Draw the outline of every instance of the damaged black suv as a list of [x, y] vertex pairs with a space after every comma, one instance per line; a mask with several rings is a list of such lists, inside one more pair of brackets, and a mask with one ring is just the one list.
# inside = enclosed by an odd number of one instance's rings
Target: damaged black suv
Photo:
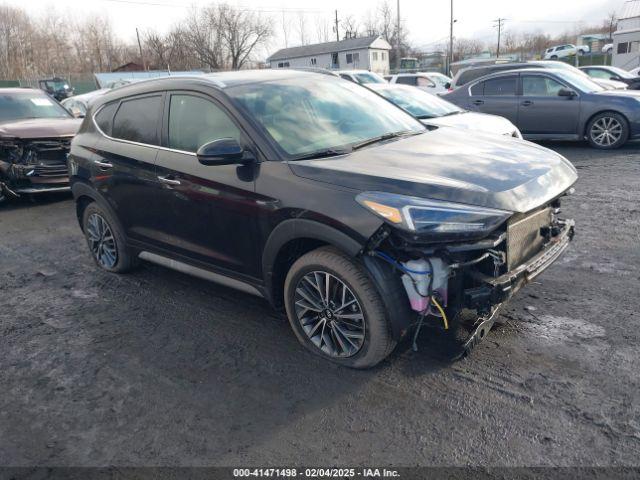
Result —
[[8, 198], [22, 195], [56, 191], [69, 191], [68, 175], [66, 162], [71, 140], [81, 124], [81, 120], [76, 119], [56, 101], [41, 91], [27, 88], [0, 89], [0, 203]]
[[[298, 339], [312, 351], [340, 364], [360, 368], [371, 367], [386, 357], [402, 337], [426, 324], [447, 332], [464, 332], [461, 342], [467, 350], [490, 330], [496, 309], [528, 281], [543, 271], [564, 251], [573, 235], [573, 221], [560, 219], [560, 200], [577, 180], [576, 170], [565, 158], [549, 150], [521, 140], [442, 127], [429, 130], [411, 116], [365, 88], [332, 76], [296, 71], [247, 71], [145, 81], [105, 94], [93, 105], [72, 144], [69, 165], [78, 218], [97, 266], [112, 272], [124, 272], [143, 259], [266, 297], [276, 308], [284, 310]], [[471, 320], [461, 312], [475, 312]]]

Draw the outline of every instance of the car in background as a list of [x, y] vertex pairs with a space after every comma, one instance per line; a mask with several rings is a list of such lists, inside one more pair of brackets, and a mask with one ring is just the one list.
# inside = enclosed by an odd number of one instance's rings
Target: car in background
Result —
[[111, 88], [102, 88], [104, 89], [95, 90], [84, 94], [78, 95], [65, 99], [60, 103], [76, 118], [83, 118], [86, 114], [89, 104], [89, 102], [98, 96], [103, 94], [111, 90]]
[[[544, 68], [563, 69], [589, 78], [587, 74], [579, 69], [562, 61], [531, 61], [520, 63], [506, 63], [476, 67], [467, 68], [459, 71], [453, 79], [448, 90], [451, 91], [476, 79], [489, 74], [504, 71], [520, 69], [537, 68]], [[607, 90], [624, 89], [628, 88], [625, 83], [604, 79], [591, 79]]]
[[601, 52], [605, 54], [609, 54], [612, 53], [613, 49], [613, 43], [609, 43], [607, 44], [606, 44], [602, 47]]
[[406, 85], [390, 84], [374, 84], [367, 87], [420, 120], [424, 125], [439, 127], [445, 126], [461, 128], [484, 133], [490, 133], [518, 138], [522, 138], [520, 132], [509, 120], [499, 116], [467, 111], [449, 102], [438, 96]]
[[398, 84], [416, 87], [422, 90], [432, 93], [439, 93], [448, 91], [445, 86], [449, 80], [443, 82], [442, 78], [445, 75], [431, 73], [420, 72], [416, 73], [402, 73], [390, 75], [388, 81], [392, 84]]
[[73, 95], [73, 88], [70, 87], [67, 81], [63, 79], [58, 77], [47, 79], [42, 79], [38, 81], [39, 88], [47, 93], [58, 101], [60, 101]]
[[640, 90], [640, 77], [618, 67], [610, 66], [585, 66], [579, 68], [595, 80], [610, 80], [625, 83], [630, 90]]
[[341, 78], [360, 84], [386, 83], [386, 80], [380, 75], [376, 73], [365, 70], [345, 70], [341, 71], [336, 72]]
[[640, 76], [640, 67], [637, 67], [630, 70], [629, 69], [629, 73], [635, 76]]
[[570, 56], [580, 55], [584, 55], [590, 52], [590, 48], [585, 45], [578, 46], [571, 44], [565, 44], [551, 47], [546, 50], [543, 57], [546, 60], [554, 60]]
[[76, 119], [56, 101], [40, 90], [24, 88], [0, 88], [0, 203], [10, 197], [17, 197], [23, 194], [30, 194], [69, 190], [68, 172], [66, 162], [71, 140], [82, 122]]
[[539, 146], [496, 135], [471, 135], [457, 128], [427, 129], [421, 122], [366, 88], [328, 75], [290, 70], [262, 70], [219, 73], [188, 78], [164, 77], [117, 89], [95, 99], [68, 155], [76, 213], [96, 267], [109, 272], [123, 273], [143, 259], [267, 298], [275, 308], [286, 313], [295, 336], [310, 351], [346, 367], [368, 368], [385, 359], [419, 322], [426, 322], [467, 351], [489, 333], [497, 308], [562, 255], [573, 236], [573, 221], [559, 217], [560, 202], [577, 180], [577, 170], [561, 155]]
[[535, 140], [581, 140], [586, 138], [594, 148], [611, 149], [621, 147], [628, 139], [640, 138], [640, 92], [625, 90], [606, 90], [587, 76], [563, 69], [530, 68], [496, 73], [483, 77], [446, 95], [446, 99], [465, 109], [504, 116], [517, 126], [524, 138]]

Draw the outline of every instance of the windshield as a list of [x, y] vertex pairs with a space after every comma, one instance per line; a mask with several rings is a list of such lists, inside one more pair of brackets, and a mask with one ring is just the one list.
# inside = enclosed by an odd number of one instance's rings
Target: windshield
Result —
[[392, 87], [390, 88], [378, 89], [377, 92], [396, 105], [420, 119], [433, 118], [465, 111], [455, 105], [436, 96], [419, 89], [410, 87]]
[[35, 92], [12, 94], [0, 94], [0, 121], [15, 120], [35, 118], [68, 118], [70, 115], [62, 106], [47, 96], [39, 94]]
[[617, 67], [610, 66], [606, 68], [612, 72], [616, 74], [621, 78], [632, 79], [636, 77], [630, 73], [631, 72], [626, 71], [621, 68]]
[[585, 74], [581, 70], [579, 75], [569, 70], [562, 70], [557, 72], [558, 76], [570, 83], [573, 86], [585, 92], [591, 93], [592, 92], [604, 91], [605, 89], [596, 83], [592, 81], [590, 77]]
[[368, 73], [356, 73], [352, 75], [362, 84], [383, 83], [388, 83], [384, 79], [374, 74]]
[[56, 91], [61, 90], [65, 90], [70, 89], [68, 85], [65, 81], [61, 80], [49, 80], [44, 82], [47, 88], [50, 88]]
[[275, 142], [285, 157], [291, 158], [300, 157], [328, 149], [343, 149], [376, 137], [402, 132], [419, 133], [426, 130], [421, 123], [367, 89], [355, 84], [324, 75], [306, 75], [302, 77], [277, 80], [256, 84], [239, 85], [225, 90], [228, 94], [249, 116], [253, 117]]

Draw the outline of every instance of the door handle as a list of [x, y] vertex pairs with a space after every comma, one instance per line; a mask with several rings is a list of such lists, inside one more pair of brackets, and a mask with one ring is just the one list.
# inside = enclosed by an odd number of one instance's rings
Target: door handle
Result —
[[474, 100], [472, 103], [475, 105], [483, 105], [484, 103], [484, 101], [482, 100]]
[[113, 166], [111, 163], [103, 162], [95, 160], [94, 163], [97, 166], [101, 168], [106, 169], [113, 168]]
[[181, 181], [174, 179], [168, 177], [170, 176], [157, 176], [158, 180], [163, 183], [174, 186], [181, 185]]
[[522, 106], [530, 106], [534, 104], [534, 102], [529, 100], [526, 100], [521, 103]]

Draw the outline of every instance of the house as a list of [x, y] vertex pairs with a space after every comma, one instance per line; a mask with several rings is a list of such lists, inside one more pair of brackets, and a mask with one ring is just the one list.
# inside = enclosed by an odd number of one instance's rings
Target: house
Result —
[[372, 71], [383, 75], [389, 73], [390, 66], [389, 59], [389, 52], [392, 48], [388, 42], [379, 36], [369, 36], [371, 37], [350, 38], [339, 41], [294, 47], [281, 49], [269, 57], [267, 61], [271, 68], [293, 68], [310, 67], [345, 70], [360, 69]]
[[628, 0], [624, 5], [621, 13], [619, 16], [616, 30], [613, 34], [613, 52], [612, 65], [628, 70], [640, 66], [640, 0]]

